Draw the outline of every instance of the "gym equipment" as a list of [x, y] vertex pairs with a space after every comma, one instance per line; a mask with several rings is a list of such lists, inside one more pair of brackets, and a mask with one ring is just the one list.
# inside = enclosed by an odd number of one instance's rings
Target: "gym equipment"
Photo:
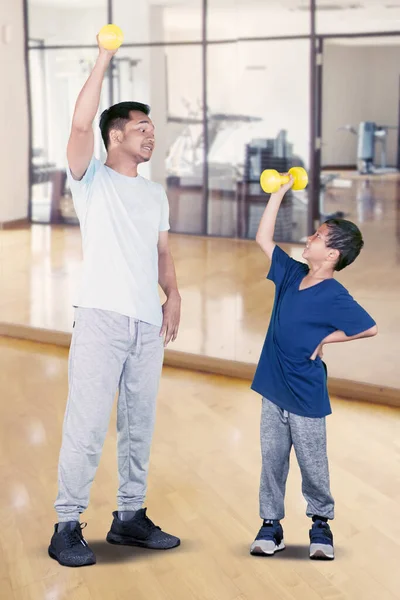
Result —
[[114, 50], [118, 49], [121, 45], [123, 41], [124, 37], [122, 30], [118, 26], [114, 24], [108, 24], [102, 27], [98, 35], [99, 42], [101, 46], [107, 50]]
[[386, 161], [386, 142], [389, 129], [397, 129], [397, 127], [385, 125], [380, 126], [373, 122], [359, 122], [358, 131], [353, 125], [347, 125], [338, 129], [344, 129], [358, 136], [357, 151], [357, 156], [358, 170], [360, 174], [372, 174], [378, 170], [374, 166], [375, 152], [375, 142], [381, 142], [381, 168], [384, 172], [387, 168]]
[[262, 172], [260, 179], [260, 183], [261, 187], [265, 193], [273, 193], [279, 191], [280, 187], [288, 183], [290, 179], [290, 175], [292, 175], [294, 182], [292, 188], [295, 191], [301, 190], [305, 189], [308, 183], [308, 176], [306, 170], [301, 167], [292, 167], [288, 172], [288, 174], [281, 174], [273, 169], [267, 169]]

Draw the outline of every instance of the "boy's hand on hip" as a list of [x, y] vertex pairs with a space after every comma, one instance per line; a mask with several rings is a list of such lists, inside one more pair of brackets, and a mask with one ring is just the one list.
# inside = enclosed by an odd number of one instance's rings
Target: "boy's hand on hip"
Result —
[[178, 292], [175, 292], [170, 294], [162, 307], [163, 315], [163, 324], [160, 332], [160, 336], [165, 336], [164, 347], [166, 347], [170, 341], [174, 341], [177, 338], [180, 320], [181, 302], [180, 296]]
[[323, 354], [323, 343], [321, 343], [316, 349], [312, 355], [311, 358], [312, 361], [316, 360], [317, 356], [319, 356], [322, 360]]

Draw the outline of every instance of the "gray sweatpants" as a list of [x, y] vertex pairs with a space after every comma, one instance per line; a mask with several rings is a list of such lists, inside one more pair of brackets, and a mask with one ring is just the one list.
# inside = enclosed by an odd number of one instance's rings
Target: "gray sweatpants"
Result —
[[147, 488], [147, 477], [151, 444], [155, 420], [156, 401], [164, 354], [163, 338], [159, 335], [161, 328], [114, 312], [88, 308], [77, 308], [69, 356], [69, 392], [63, 427], [63, 433], [58, 472], [58, 495], [54, 505], [58, 515], [59, 522], [79, 520], [79, 516], [88, 506], [90, 489], [98, 466], [109, 423], [113, 402], [118, 388], [117, 427], [119, 487], [117, 498], [118, 510], [137, 510], [142, 507]]
[[283, 410], [264, 397], [262, 401], [261, 433], [262, 469], [260, 487], [260, 515], [261, 519], [280, 520], [285, 517], [284, 502], [286, 484], [289, 468], [289, 460], [292, 444], [294, 448], [302, 476], [302, 489], [303, 495], [307, 502], [306, 514], [310, 517], [316, 515], [330, 519], [334, 519], [334, 500], [331, 495], [326, 444], [326, 425], [325, 418], [309, 418], [293, 414]]

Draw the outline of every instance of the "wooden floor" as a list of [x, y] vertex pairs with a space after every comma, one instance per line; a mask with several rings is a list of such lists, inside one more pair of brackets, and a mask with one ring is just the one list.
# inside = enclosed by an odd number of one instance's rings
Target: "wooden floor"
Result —
[[309, 520], [305, 518], [299, 471], [293, 456], [288, 483], [285, 526], [286, 551], [270, 559], [250, 557], [248, 549], [259, 527], [258, 498], [260, 455], [258, 439], [260, 403], [258, 397], [240, 380], [167, 369], [163, 372], [151, 462], [147, 503], [150, 517], [183, 540], [179, 548], [163, 553], [108, 546], [104, 540], [111, 522], [117, 488], [115, 415], [113, 411], [109, 433], [91, 495], [91, 503], [82, 520], [89, 522], [84, 534], [97, 554], [98, 565], [77, 570], [63, 568], [46, 555], [55, 517], [53, 504], [56, 493], [57, 464], [67, 389], [67, 350], [0, 338], [0, 348], [0, 600], [258, 600], [266, 598], [292, 600], [392, 600], [400, 597], [399, 438], [400, 411], [393, 409], [334, 400], [333, 413], [327, 421], [332, 490], [336, 500], [336, 518], [332, 525], [336, 542], [336, 561], [328, 563], [311, 562], [307, 557]]
[[[264, 279], [270, 265], [254, 241], [223, 238], [209, 238], [171, 234], [171, 244], [183, 300], [180, 334], [171, 349], [198, 355], [255, 364], [258, 360], [270, 317], [274, 292], [274, 285]], [[344, 210], [347, 217], [360, 224], [365, 238], [365, 247], [355, 264], [337, 274], [338, 278], [377, 321], [380, 335], [372, 339], [328, 346], [325, 351], [331, 377], [400, 389], [400, 371], [398, 367], [398, 353], [400, 334], [399, 306], [400, 290], [400, 178], [392, 176], [387, 179], [377, 177], [369, 185], [364, 178], [349, 178], [351, 188], [333, 187], [325, 194], [324, 213]], [[73, 319], [72, 297], [78, 282], [81, 265], [81, 241], [79, 228], [36, 225], [24, 230], [0, 231], [1, 265], [0, 322], [14, 323], [70, 333]], [[285, 245], [285, 249], [295, 258], [300, 259], [303, 248], [298, 245]]]

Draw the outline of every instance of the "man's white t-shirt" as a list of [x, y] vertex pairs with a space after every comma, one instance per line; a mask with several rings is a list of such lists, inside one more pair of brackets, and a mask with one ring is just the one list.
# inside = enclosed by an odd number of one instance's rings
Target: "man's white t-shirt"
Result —
[[80, 181], [74, 180], [68, 167], [67, 174], [75, 208], [80, 224], [83, 252], [83, 264], [81, 284], [74, 306], [109, 310], [158, 326], [162, 326], [162, 312], [158, 288], [158, 232], [169, 230], [169, 208], [167, 196], [162, 186], [139, 176], [131, 177], [120, 174], [93, 157], [84, 176]]

